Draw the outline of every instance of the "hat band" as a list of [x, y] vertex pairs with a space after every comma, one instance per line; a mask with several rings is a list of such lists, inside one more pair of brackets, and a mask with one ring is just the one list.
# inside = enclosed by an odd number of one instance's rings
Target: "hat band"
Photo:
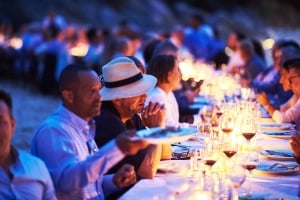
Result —
[[120, 87], [126, 85], [127, 85], [131, 83], [135, 82], [143, 78], [142, 74], [140, 73], [139, 73], [135, 75], [126, 79], [120, 80], [121, 81], [109, 82], [105, 82], [104, 80], [104, 83], [105, 87], [110, 88]]

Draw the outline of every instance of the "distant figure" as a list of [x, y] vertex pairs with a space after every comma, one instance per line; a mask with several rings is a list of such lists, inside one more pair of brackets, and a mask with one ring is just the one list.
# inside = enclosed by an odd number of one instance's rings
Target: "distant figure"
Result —
[[42, 22], [42, 25], [43, 29], [47, 29], [50, 25], [54, 25], [59, 27], [62, 31], [63, 30], [67, 27], [67, 24], [63, 16], [57, 14], [53, 9], [49, 9], [45, 17]]
[[204, 23], [204, 20], [202, 16], [198, 14], [194, 14], [190, 16], [190, 28], [186, 30], [184, 42], [184, 44], [189, 50], [192, 54], [194, 58], [194, 59], [207, 61], [207, 60], [210, 56], [210, 52], [208, 48], [211, 39], [214, 38], [213, 32], [212, 28], [208, 25]]
[[266, 64], [262, 59], [262, 58], [258, 56], [255, 52], [253, 44], [250, 39], [246, 39], [241, 41], [240, 40], [237, 51], [238, 51], [244, 63], [244, 64], [240, 69], [241, 81], [241, 85], [244, 87], [250, 87], [250, 86], [252, 82], [259, 73], [263, 71], [267, 68]]

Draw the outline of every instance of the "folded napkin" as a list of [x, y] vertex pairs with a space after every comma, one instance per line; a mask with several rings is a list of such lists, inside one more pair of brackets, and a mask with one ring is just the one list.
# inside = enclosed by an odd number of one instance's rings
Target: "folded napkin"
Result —
[[256, 168], [257, 170], [270, 171], [276, 172], [277, 170], [277, 172], [284, 171], [292, 171], [297, 169], [298, 165], [296, 163], [294, 164], [285, 164], [279, 163], [275, 163], [272, 165], [267, 165], [261, 164]]
[[265, 200], [266, 197], [270, 195], [271, 194], [265, 193], [251, 193], [253, 194], [239, 196], [239, 200]]
[[293, 155], [292, 151], [288, 150], [263, 150], [267, 153], [269, 154], [267, 155], [275, 155], [283, 157], [293, 157]]
[[295, 130], [289, 130], [285, 131], [267, 131], [263, 132], [263, 134], [270, 135], [279, 135], [277, 136], [283, 135], [287, 135], [288, 136], [293, 134], [294, 132], [295, 134]]

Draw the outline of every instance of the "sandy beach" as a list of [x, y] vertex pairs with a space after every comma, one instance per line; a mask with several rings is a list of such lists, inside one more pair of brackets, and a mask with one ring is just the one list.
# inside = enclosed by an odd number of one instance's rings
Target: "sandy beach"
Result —
[[0, 80], [0, 89], [4, 90], [10, 93], [12, 97], [13, 101], [13, 113], [17, 121], [15, 134], [12, 141], [15, 146], [29, 152], [31, 139], [34, 131], [42, 120], [43, 120], [54, 111], [60, 102], [59, 97], [49, 96], [43, 95], [38, 92], [34, 87], [25, 86], [24, 84], [17, 83], [13, 81]]

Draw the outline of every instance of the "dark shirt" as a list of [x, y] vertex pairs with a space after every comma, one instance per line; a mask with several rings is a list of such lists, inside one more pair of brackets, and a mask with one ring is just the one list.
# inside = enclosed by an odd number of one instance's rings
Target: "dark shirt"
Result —
[[[124, 124], [121, 120], [120, 116], [117, 111], [113, 106], [112, 101], [103, 101], [101, 108], [101, 114], [95, 118], [96, 124], [96, 129], [95, 140], [99, 148], [109, 141], [117, 137], [118, 135], [126, 130], [131, 129], [139, 130], [145, 128], [140, 117], [136, 114], [129, 120]], [[120, 167], [126, 163], [132, 164], [135, 168], [136, 172], [138, 170], [147, 152], [147, 148], [139, 151], [136, 155], [132, 156], [127, 156], [121, 161], [108, 171], [108, 174], [112, 173], [116, 173]]]
[[259, 73], [263, 71], [267, 68], [267, 66], [264, 62], [259, 56], [255, 55], [244, 65], [244, 74], [243, 72], [242, 77], [246, 77], [248, 79], [252, 82]]
[[280, 82], [280, 75], [279, 71], [274, 69], [273, 66], [268, 68], [261, 73], [260, 72], [260, 76], [257, 76], [252, 83], [251, 87], [255, 89], [256, 93], [262, 93], [262, 92], [266, 93], [272, 105], [273, 105], [277, 108], [278, 108], [289, 99], [290, 99], [293, 94], [291, 91], [284, 91], [284, 90]]

